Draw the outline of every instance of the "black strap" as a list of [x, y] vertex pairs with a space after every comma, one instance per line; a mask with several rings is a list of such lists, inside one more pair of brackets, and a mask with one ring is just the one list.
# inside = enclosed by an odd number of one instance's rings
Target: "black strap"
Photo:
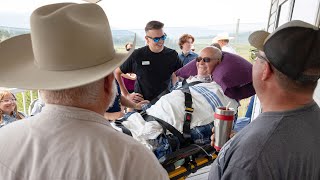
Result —
[[[173, 134], [178, 137], [178, 138], [182, 146], [186, 146], [192, 143], [190, 125], [191, 127], [192, 114], [194, 109], [192, 107], [192, 98], [189, 86], [193, 86], [197, 84], [202, 83], [201, 81], [196, 81], [189, 83], [188, 84], [185, 78], [182, 82], [182, 87], [178, 89], [180, 90], [184, 93], [185, 97], [185, 112], [183, 128], [183, 133], [182, 137], [179, 137], [182, 134], [171, 125], [164, 121], [158, 118], [152, 116], [142, 112], [142, 116], [144, 116], [147, 118], [143, 118], [147, 121], [151, 120], [155, 120], [159, 122], [159, 123], [164, 129], [164, 134], [166, 131], [165, 129], [167, 129]], [[165, 95], [165, 94], [169, 93], [169, 90], [167, 89], [158, 96], [156, 100], [151, 100], [155, 102], [154, 103], [161, 98], [161, 96]]]
[[145, 114], [143, 117], [147, 122], [152, 121], [156, 121], [161, 125], [164, 130], [164, 133], [166, 133], [166, 130], [169, 130], [173, 135], [177, 137], [182, 147], [183, 147], [187, 144], [184, 143], [186, 142], [184, 136], [174, 127], [170, 124], [158, 118], [151, 115]]
[[192, 114], [194, 110], [192, 107], [192, 96], [190, 91], [190, 87], [203, 82], [199, 81], [196, 81], [189, 83], [185, 80], [182, 82], [182, 89], [181, 89], [185, 96], [185, 112], [183, 128], [183, 135], [186, 140], [187, 145], [188, 144], [192, 143], [191, 134], [191, 130], [190, 125], [191, 127]]
[[[185, 78], [182, 82], [182, 87], [178, 88], [181, 89], [190, 88], [188, 87], [192, 86], [203, 82], [199, 81], [196, 81], [189, 83], [188, 84]], [[150, 101], [150, 105], [151, 103], [152, 105], [156, 103], [161, 97], [169, 93], [170, 93], [170, 91], [168, 87], [167, 89], [166, 89], [162, 92], [155, 98]]]
[[125, 119], [120, 120], [122, 119], [118, 120], [117, 120], [114, 122], [116, 126], [122, 129], [122, 132], [130, 136], [132, 136], [132, 135], [131, 131], [122, 124], [122, 123]]
[[187, 82], [185, 78], [182, 82], [182, 87], [178, 89], [189, 89], [189, 87], [193, 86], [200, 83], [204, 83], [200, 81], [195, 81], [188, 83]]
[[[185, 97], [185, 112], [183, 128], [183, 135], [185, 139], [187, 144], [188, 144], [192, 143], [191, 134], [191, 130], [190, 125], [191, 127], [192, 114], [194, 109], [192, 107], [192, 98], [190, 90], [190, 84], [187, 83], [185, 79], [182, 83], [182, 92], [184, 93]], [[196, 80], [193, 85], [196, 83], [201, 83], [197, 81]]]
[[192, 98], [190, 93], [185, 92], [185, 112], [183, 128], [183, 135], [189, 145], [192, 141], [191, 140], [191, 127], [190, 129], [191, 124], [193, 108], [192, 107]]
[[168, 88], [161, 93], [155, 98], [150, 101], [150, 105], [151, 103], [152, 105], [156, 103], [161, 97], [171, 92], [170, 91]]

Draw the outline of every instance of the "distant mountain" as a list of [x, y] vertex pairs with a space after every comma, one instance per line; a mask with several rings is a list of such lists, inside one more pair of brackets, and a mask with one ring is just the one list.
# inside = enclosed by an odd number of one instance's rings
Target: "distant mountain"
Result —
[[[236, 25], [234, 24], [226, 24], [224, 25], [214, 25], [195, 27], [190, 26], [182, 27], [165, 27], [164, 29], [166, 33], [172, 37], [174, 37], [179, 38], [182, 34], [187, 33], [192, 35], [195, 37], [199, 37], [214, 36], [219, 33], [223, 32], [227, 32], [231, 35], [234, 35], [236, 30]], [[255, 30], [262, 29], [266, 27], [266, 23], [240, 23], [239, 28], [239, 33], [247, 32], [251, 32]], [[133, 32], [137, 34], [139, 36], [144, 37], [145, 35], [144, 29], [131, 29], [127, 30], [119, 29], [113, 29], [113, 33], [115, 36], [119, 35], [126, 36], [130, 36]], [[0, 25], [0, 29], [3, 29], [15, 31], [26, 30], [25, 28], [15, 28], [9, 27], [11, 28], [1, 26], [1, 23]]]
[[[164, 29], [168, 36], [168, 40], [166, 41], [166, 45], [175, 49], [178, 49], [177, 43], [179, 38], [182, 34], [187, 33], [193, 35], [197, 39], [205, 39], [204, 42], [209, 45], [213, 37], [219, 33], [224, 32], [228, 32], [231, 36], [235, 36], [236, 25], [232, 24], [228, 24], [224, 25], [216, 25], [200, 27], [165, 27]], [[134, 33], [136, 33], [137, 47], [144, 46], [145, 42], [144, 38], [145, 34], [144, 29], [133, 29], [129, 30], [113, 29], [112, 32], [115, 46], [122, 47], [128, 42], [133, 42]], [[250, 33], [253, 31], [265, 28], [265, 23], [244, 23], [240, 24], [238, 38], [230, 42], [233, 43], [248, 43], [247, 39]], [[4, 38], [8, 38], [7, 35], [14, 36], [21, 34], [29, 33], [29, 29], [9, 27], [0, 26], [0, 39], [4, 37]]]
[[[234, 36], [234, 35], [236, 31], [236, 25], [234, 24], [227, 24], [223, 25], [214, 25], [198, 27], [191, 27], [193, 26], [187, 27], [165, 27], [164, 29], [166, 33], [172, 37], [174, 37], [178, 38], [183, 34], [187, 33], [192, 35], [195, 37], [213, 37], [217, 34], [223, 32], [228, 32], [229, 34]], [[240, 23], [239, 28], [239, 33], [247, 32], [251, 32], [255, 30], [263, 29], [267, 26], [266, 25], [265, 23]], [[134, 32], [143, 37], [145, 33], [143, 29], [132, 29], [128, 31], [130, 31]]]
[[30, 31], [29, 29], [21, 28], [8, 27], [0, 26], [0, 31], [5, 32], [5, 31], [12, 35], [16, 36], [17, 35], [29, 33]]

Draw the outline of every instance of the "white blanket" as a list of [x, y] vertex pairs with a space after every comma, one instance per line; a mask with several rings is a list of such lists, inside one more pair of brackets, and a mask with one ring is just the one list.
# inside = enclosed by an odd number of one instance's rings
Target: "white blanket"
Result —
[[[234, 108], [236, 112], [239, 104], [236, 100], [231, 99], [224, 95], [222, 90], [220, 86], [215, 82], [208, 83], [201, 83], [194, 86], [190, 87], [190, 92], [191, 92], [194, 111], [192, 114], [191, 128], [198, 126], [205, 125], [210, 123], [214, 121], [214, 113], [215, 107], [222, 106], [226, 106], [230, 101], [230, 108]], [[160, 98], [156, 103], [147, 110], [147, 114], [154, 116], [163, 120], [174, 126], [178, 130], [182, 132], [184, 120], [185, 111], [185, 107], [184, 103], [185, 99], [184, 93], [180, 90], [173, 90], [172, 92]], [[135, 113], [128, 117], [127, 121], [123, 122], [123, 125], [130, 130], [134, 138], [147, 146], [149, 149], [153, 148], [145, 141], [149, 139], [154, 139], [158, 137], [163, 131], [161, 126], [156, 121], [146, 122], [139, 113]]]

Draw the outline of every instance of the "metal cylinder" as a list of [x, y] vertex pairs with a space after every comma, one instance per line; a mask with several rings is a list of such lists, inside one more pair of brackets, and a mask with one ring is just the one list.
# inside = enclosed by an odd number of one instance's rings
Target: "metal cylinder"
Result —
[[230, 108], [226, 109], [226, 107], [217, 107], [214, 114], [214, 148], [219, 152], [222, 147], [229, 139], [231, 131], [233, 125], [234, 117], [235, 112], [233, 108]]

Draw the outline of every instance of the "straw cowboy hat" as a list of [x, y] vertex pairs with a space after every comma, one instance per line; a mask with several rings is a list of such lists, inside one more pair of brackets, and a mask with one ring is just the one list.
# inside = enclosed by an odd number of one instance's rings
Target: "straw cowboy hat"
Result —
[[216, 43], [220, 40], [227, 40], [234, 39], [234, 37], [230, 37], [228, 33], [224, 32], [225, 33], [220, 33], [215, 37], [213, 38], [212, 43]]
[[[69, 3], [60, 3], [43, 6], [37, 9], [33, 12], [30, 19], [31, 33], [18, 36], [11, 38], [0, 43], [0, 86], [5, 87], [13, 87], [25, 89], [35, 89], [54, 90], [71, 88], [87, 84], [103, 78], [111, 73], [127, 59], [134, 49], [128, 52], [122, 53], [115, 51], [108, 19], [101, 7], [96, 4], [90, 3], [81, 4]], [[135, 46], [135, 37], [133, 43]]]

